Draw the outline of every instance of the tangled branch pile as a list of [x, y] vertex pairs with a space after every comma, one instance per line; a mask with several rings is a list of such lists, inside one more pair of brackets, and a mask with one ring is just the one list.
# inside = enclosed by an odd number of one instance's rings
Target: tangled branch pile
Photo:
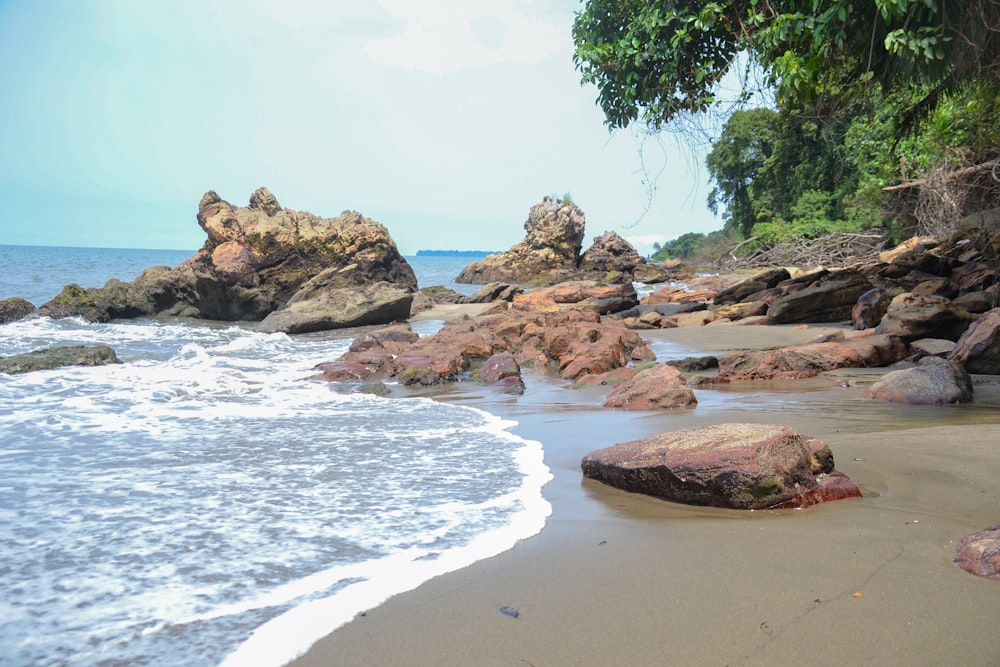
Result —
[[760, 246], [742, 254], [740, 250], [755, 242], [755, 238], [747, 239], [717, 258], [717, 269], [724, 271], [731, 271], [751, 268], [793, 266], [805, 268], [844, 266], [877, 259], [878, 253], [885, 248], [885, 235], [875, 232], [861, 233], [832, 233], [817, 237], [767, 246]]

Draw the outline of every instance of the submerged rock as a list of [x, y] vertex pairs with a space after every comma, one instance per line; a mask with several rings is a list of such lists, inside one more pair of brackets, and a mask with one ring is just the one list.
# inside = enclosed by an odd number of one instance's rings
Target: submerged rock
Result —
[[8, 374], [17, 374], [40, 370], [50, 369], [67, 366], [96, 366], [120, 363], [114, 350], [108, 346], [100, 345], [88, 346], [78, 345], [47, 348], [23, 354], [6, 357], [0, 357], [0, 372]]
[[832, 452], [825, 444], [783, 425], [729, 423], [706, 427], [681, 430], [619, 444], [593, 452], [584, 457], [581, 465], [585, 476], [627, 491], [641, 493], [687, 504], [739, 509], [801, 508], [821, 502], [861, 496], [860, 491], [848, 478], [835, 470]]

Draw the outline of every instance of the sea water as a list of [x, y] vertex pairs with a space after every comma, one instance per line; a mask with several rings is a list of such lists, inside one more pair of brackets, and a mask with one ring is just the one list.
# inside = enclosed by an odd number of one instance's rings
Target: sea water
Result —
[[[281, 665], [357, 614], [430, 578], [500, 552], [540, 530], [550, 510], [540, 491], [550, 477], [540, 445], [510, 433], [514, 424], [477, 409], [420, 398], [385, 399], [337, 392], [328, 384], [312, 380], [314, 364], [336, 358], [348, 348], [352, 332], [294, 336], [258, 333], [249, 326], [171, 319], [151, 319], [104, 324], [35, 318], [0, 326], [0, 357], [56, 345], [105, 343], [115, 349], [123, 364], [90, 368], [76, 367], [0, 377], [0, 662], [5, 665], [122, 664], [181, 665]], [[98, 287], [111, 276], [129, 280], [151, 264], [177, 264], [192, 252], [35, 248], [0, 247], [4, 273], [0, 297], [21, 295], [38, 304], [55, 295], [66, 282]], [[446, 284], [470, 259], [409, 257], [421, 285]]]

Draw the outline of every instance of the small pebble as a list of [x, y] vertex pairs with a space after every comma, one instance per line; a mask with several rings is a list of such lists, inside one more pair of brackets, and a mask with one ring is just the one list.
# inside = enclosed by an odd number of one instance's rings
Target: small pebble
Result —
[[515, 608], [507, 606], [503, 606], [498, 610], [502, 613], [513, 618], [519, 618], [519, 611]]

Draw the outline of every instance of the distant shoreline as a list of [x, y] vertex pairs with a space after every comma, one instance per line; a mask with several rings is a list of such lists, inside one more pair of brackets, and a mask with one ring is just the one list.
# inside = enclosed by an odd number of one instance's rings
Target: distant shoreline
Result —
[[497, 254], [498, 251], [464, 250], [454, 250], [422, 249], [417, 251], [415, 256], [435, 256], [458, 257], [476, 257], [485, 256], [493, 254]]

